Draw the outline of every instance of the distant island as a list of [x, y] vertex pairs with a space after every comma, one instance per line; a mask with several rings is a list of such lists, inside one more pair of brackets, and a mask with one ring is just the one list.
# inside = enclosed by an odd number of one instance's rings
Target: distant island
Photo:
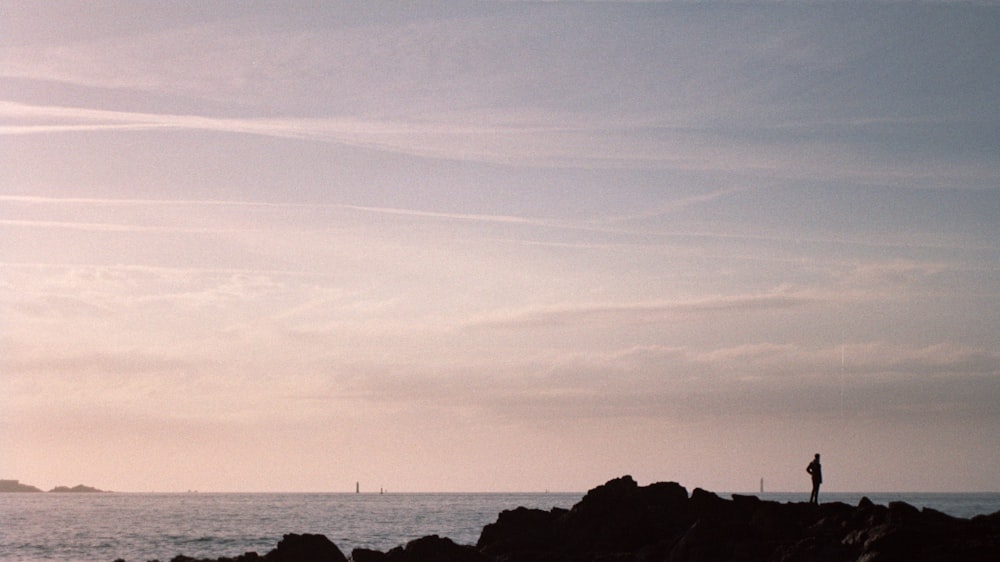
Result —
[[21, 483], [17, 480], [0, 480], [0, 493], [43, 492], [39, 488]]
[[55, 493], [103, 493], [106, 491], [80, 484], [73, 487], [58, 486], [49, 491]]
[[[0, 493], [39, 493], [43, 491], [37, 487], [21, 483], [17, 480], [0, 480]], [[53, 493], [105, 493], [106, 491], [80, 484], [72, 487], [62, 486], [58, 486], [49, 491]]]

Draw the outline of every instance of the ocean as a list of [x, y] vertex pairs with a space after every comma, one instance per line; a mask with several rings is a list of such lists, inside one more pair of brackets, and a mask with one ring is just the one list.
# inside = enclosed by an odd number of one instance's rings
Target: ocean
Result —
[[[0, 560], [7, 562], [110, 562], [119, 558], [134, 562], [158, 559], [165, 562], [179, 554], [197, 557], [237, 556], [251, 550], [263, 554], [272, 549], [284, 533], [323, 533], [348, 556], [356, 546], [384, 551], [425, 535], [438, 534], [462, 544], [475, 544], [483, 526], [496, 520], [498, 512], [520, 506], [545, 509], [573, 506], [584, 493], [460, 494], [145, 494], [123, 493], [89, 494], [15, 493], [0, 495]], [[856, 504], [864, 494], [879, 504], [900, 500], [919, 507], [930, 507], [962, 518], [1000, 510], [1000, 494], [822, 493], [821, 500]], [[809, 494], [757, 493], [760, 498], [781, 501], [806, 501]]]

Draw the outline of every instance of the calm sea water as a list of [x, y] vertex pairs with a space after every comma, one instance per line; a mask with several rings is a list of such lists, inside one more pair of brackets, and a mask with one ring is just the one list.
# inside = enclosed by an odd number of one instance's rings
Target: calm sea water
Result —
[[328, 536], [348, 557], [353, 548], [362, 547], [385, 550], [429, 534], [441, 535], [463, 544], [475, 544], [484, 525], [494, 521], [500, 511], [521, 506], [542, 508], [569, 507], [581, 499], [581, 494], [211, 494], [82, 494], [18, 493], [0, 495], [0, 560], [7, 562], [110, 562], [120, 557], [132, 562], [156, 559], [166, 561], [179, 554], [197, 557], [235, 556], [251, 550], [263, 554], [272, 549], [285, 533], [319, 533]]
[[[573, 506], [583, 494], [195, 494], [44, 494], [0, 494], [0, 561], [110, 562], [118, 558], [141, 562], [154, 559], [167, 561], [178, 554], [199, 557], [235, 556], [251, 550], [263, 554], [272, 549], [284, 533], [322, 533], [334, 541], [347, 556], [355, 546], [386, 550], [422, 536], [436, 533], [464, 544], [475, 544], [483, 526], [495, 520], [500, 511], [521, 506], [546, 509]], [[832, 494], [821, 495], [821, 501], [841, 501], [854, 505], [865, 495], [877, 503], [901, 500], [919, 507], [930, 507], [962, 518], [1000, 510], [1000, 494]], [[764, 493], [761, 498], [782, 501], [805, 501], [808, 494]]]

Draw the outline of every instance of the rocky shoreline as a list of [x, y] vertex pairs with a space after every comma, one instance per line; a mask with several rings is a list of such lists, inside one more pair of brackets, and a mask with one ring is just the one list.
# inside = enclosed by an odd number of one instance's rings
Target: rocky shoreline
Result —
[[640, 486], [628, 475], [592, 489], [573, 508], [544, 510], [521, 508], [501, 512], [495, 522], [485, 526], [476, 545], [460, 545], [437, 535], [426, 536], [385, 552], [355, 548], [348, 557], [324, 535], [285, 535], [275, 548], [262, 556], [252, 551], [232, 558], [199, 559], [178, 555], [171, 562], [484, 562], [717, 562], [721, 561], [828, 562], [944, 561], [995, 562], [1000, 559], [1000, 511], [967, 519], [956, 518], [929, 508], [919, 509], [901, 501], [879, 506], [864, 498], [855, 506], [837, 502], [820, 504], [767, 502], [751, 495], [734, 495], [729, 500], [699, 488], [690, 493], [679, 484], [670, 482]]

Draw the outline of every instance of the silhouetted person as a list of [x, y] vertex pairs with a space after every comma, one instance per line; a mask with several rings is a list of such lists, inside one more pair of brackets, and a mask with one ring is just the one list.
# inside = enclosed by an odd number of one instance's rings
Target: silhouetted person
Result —
[[818, 504], [818, 496], [820, 485], [822, 482], [822, 470], [820, 462], [820, 455], [818, 452], [811, 463], [807, 467], [805, 471], [811, 475], [812, 483], [812, 489], [809, 502], [813, 504]]

